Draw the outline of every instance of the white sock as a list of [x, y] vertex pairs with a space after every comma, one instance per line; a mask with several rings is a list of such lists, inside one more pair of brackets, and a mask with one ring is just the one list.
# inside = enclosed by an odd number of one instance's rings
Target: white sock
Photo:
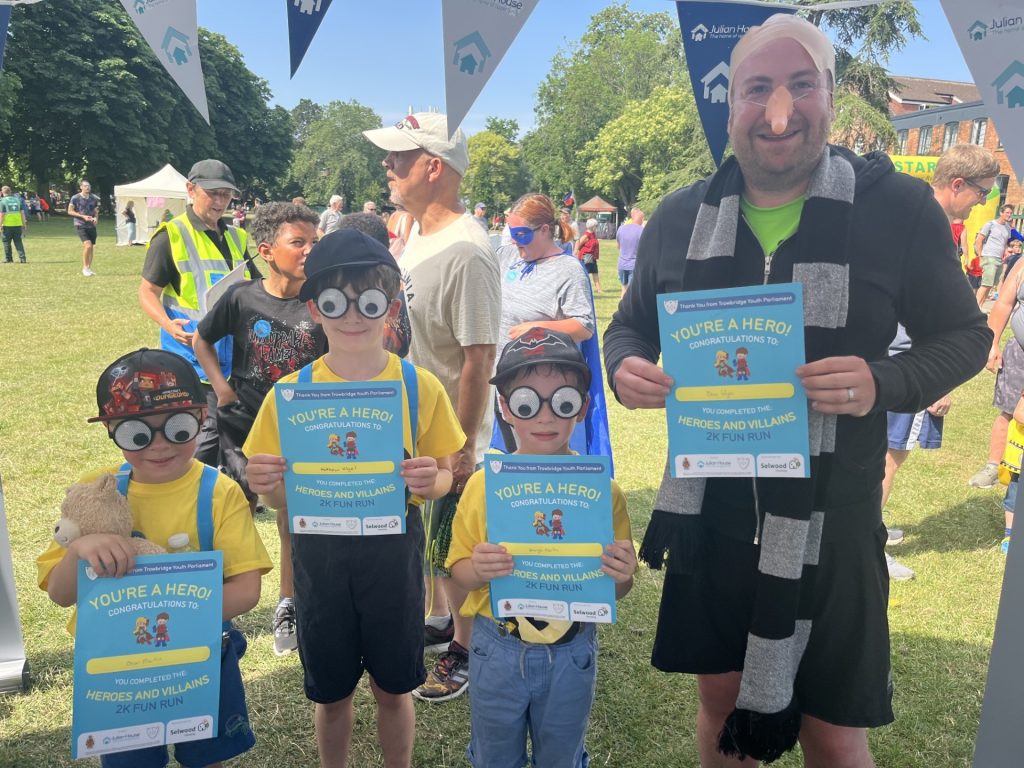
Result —
[[425, 625], [430, 626], [436, 629], [443, 629], [450, 625], [451, 619], [451, 615], [437, 616], [431, 615], [425, 618]]

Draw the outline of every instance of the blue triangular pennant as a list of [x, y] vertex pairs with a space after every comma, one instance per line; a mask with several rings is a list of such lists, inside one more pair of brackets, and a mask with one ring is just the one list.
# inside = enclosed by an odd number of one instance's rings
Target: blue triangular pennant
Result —
[[331, 4], [332, 0], [285, 0], [287, 4], [290, 53], [291, 77], [295, 74], [325, 15]]
[[750, 27], [762, 24], [769, 17], [777, 13], [793, 13], [794, 9], [781, 6], [748, 5], [735, 2], [708, 2], [680, 0], [676, 3], [686, 59], [697, 107], [710, 151], [716, 165], [720, 165], [728, 140], [727, 126], [729, 110], [727, 96], [730, 73], [729, 64], [733, 47]]

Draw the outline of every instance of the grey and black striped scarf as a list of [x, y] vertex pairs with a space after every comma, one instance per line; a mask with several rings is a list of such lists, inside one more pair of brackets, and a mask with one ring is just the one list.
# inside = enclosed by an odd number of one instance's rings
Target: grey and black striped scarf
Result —
[[[795, 745], [799, 732], [800, 707], [794, 696], [794, 682], [811, 630], [811, 603], [824, 519], [824, 499], [835, 446], [836, 417], [809, 409], [810, 479], [756, 479], [758, 510], [763, 516], [754, 603], [738, 700], [720, 736], [719, 749], [724, 753], [772, 762]], [[849, 272], [846, 249], [849, 239], [855, 184], [854, 170], [846, 159], [826, 151], [810, 182], [796, 235], [789, 246], [795, 254], [793, 281], [803, 283], [806, 356], [809, 362], [837, 354], [846, 323], [849, 293]], [[731, 287], [743, 178], [735, 158], [730, 158], [713, 178], [699, 210], [686, 257], [684, 287], [686, 291]], [[639, 556], [653, 568], [660, 568], [667, 552], [669, 573], [696, 574], [699, 567], [698, 537], [705, 485], [704, 479], [673, 479], [668, 465]]]

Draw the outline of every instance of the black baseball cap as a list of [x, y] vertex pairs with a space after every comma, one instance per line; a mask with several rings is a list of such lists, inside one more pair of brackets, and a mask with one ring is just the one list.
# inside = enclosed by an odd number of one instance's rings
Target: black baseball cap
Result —
[[240, 193], [231, 170], [224, 162], [214, 159], [206, 159], [195, 163], [190, 170], [187, 178], [189, 182], [206, 189], [231, 189], [236, 193]]
[[584, 376], [584, 388], [589, 389], [591, 378], [591, 372], [580, 350], [570, 336], [561, 332], [541, 327], [535, 327], [526, 331], [508, 344], [503, 350], [497, 365], [496, 373], [489, 383], [497, 385], [510, 378], [520, 369], [539, 364], [547, 364], [572, 368], [580, 371]]
[[399, 272], [399, 268], [393, 256], [381, 242], [353, 228], [348, 228], [329, 233], [314, 245], [306, 259], [304, 267], [306, 280], [299, 292], [299, 298], [304, 301], [315, 299], [322, 278], [337, 270], [354, 267], [386, 266]]
[[95, 422], [207, 407], [206, 397], [193, 366], [183, 358], [170, 352], [143, 348], [120, 357], [106, 368], [97, 383], [97, 402], [99, 415], [87, 420]]

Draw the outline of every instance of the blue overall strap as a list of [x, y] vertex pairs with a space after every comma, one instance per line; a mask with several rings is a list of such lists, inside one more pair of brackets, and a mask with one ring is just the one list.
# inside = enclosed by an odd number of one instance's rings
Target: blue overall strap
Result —
[[204, 551], [210, 551], [214, 550], [213, 539], [213, 493], [219, 474], [218, 470], [207, 465], [203, 465], [203, 471], [200, 482], [196, 508], [196, 516], [199, 539], [200, 549]]
[[[204, 551], [213, 551], [213, 495], [219, 474], [218, 470], [204, 464], [198, 492], [196, 507], [196, 517], [200, 548]], [[233, 628], [230, 620], [222, 623], [222, 631], [227, 632]]]
[[312, 383], [312, 362], [311, 362], [299, 370], [298, 374], [297, 383], [302, 384], [307, 384]]
[[132, 467], [130, 463], [125, 462], [120, 468], [116, 476], [117, 482], [117, 488], [120, 495], [127, 497], [128, 488]]
[[415, 366], [406, 359], [401, 359], [402, 373], [408, 407], [411, 441], [411, 456], [416, 457], [416, 448], [418, 433], [418, 378]]

